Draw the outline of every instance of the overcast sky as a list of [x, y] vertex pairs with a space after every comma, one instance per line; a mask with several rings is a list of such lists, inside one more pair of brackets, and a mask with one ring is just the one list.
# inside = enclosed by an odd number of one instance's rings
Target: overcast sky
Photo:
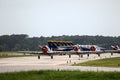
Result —
[[120, 36], [120, 0], [0, 0], [0, 35], [4, 35], [9, 34], [9, 35], [14, 34], [27, 34], [32, 37], [46, 36], [50, 36], [55, 35], [53, 36], [68, 35], [94, 35], [113, 36]]

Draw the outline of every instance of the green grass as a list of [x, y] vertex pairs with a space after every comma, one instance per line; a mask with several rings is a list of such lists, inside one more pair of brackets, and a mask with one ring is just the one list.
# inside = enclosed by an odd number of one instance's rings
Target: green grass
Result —
[[77, 66], [92, 66], [105, 67], [120, 67], [120, 57], [115, 57], [113, 58], [108, 58], [96, 60], [88, 61], [83, 63], [75, 64]]
[[90, 72], [74, 71], [30, 71], [28, 72], [22, 72], [6, 73], [0, 73], [0, 80], [120, 80], [120, 72]]

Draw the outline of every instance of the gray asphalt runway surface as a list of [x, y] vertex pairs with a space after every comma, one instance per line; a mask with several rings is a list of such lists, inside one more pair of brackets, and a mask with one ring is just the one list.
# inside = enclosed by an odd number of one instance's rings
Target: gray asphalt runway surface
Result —
[[1, 58], [0, 61], [0, 71], [1, 73], [6, 72], [22, 71], [37, 70], [73, 70], [88, 71], [120, 71], [120, 68], [116, 68], [100, 67], [93, 67], [77, 66], [71, 66], [71, 64], [74, 64], [83, 62], [96, 59], [108, 58], [113, 57], [117, 57], [119, 56], [120, 58], [120, 54], [114, 54], [112, 57], [110, 53], [105, 53], [107, 54], [101, 54], [101, 55], [99, 58], [98, 55], [92, 54], [88, 57], [86, 56], [88, 55], [84, 55], [83, 58], [79, 58], [79, 56], [77, 55], [72, 55], [70, 59], [68, 56], [69, 55], [58, 56], [60, 55], [55, 55], [53, 59], [50, 58], [50, 56], [41, 56], [39, 60], [37, 56], [29, 57], [21, 57], [5, 58]]

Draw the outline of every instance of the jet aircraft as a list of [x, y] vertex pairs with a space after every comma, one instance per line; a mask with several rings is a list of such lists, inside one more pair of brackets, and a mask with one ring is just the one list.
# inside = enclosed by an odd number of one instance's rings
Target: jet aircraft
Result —
[[120, 50], [118, 46], [112, 46], [113, 50], [106, 50], [105, 48], [99, 47], [96, 45], [77, 45], [79, 44], [75, 45], [71, 42], [73, 41], [64, 41], [52, 40], [48, 40], [48, 45], [42, 46], [41, 45], [40, 50], [43, 52], [33, 51], [32, 52], [30, 51], [27, 52], [31, 53], [29, 52], [33, 53], [37, 53], [39, 58], [41, 54], [42, 55], [47, 55], [51, 56], [51, 59], [53, 59], [53, 55], [59, 55], [68, 54], [70, 59], [71, 55], [72, 54], [76, 54], [80, 56], [78, 57], [83, 57], [84, 53], [85, 55], [86, 53], [89, 58], [89, 54], [98, 54], [96, 55], [100, 56], [100, 54], [105, 53], [111, 53], [112, 56], [114, 52], [115, 53], [120, 53]]
[[106, 48], [100, 47], [96, 45], [79, 45], [78, 43], [78, 45], [81, 49], [81, 51], [97, 51], [106, 50]]

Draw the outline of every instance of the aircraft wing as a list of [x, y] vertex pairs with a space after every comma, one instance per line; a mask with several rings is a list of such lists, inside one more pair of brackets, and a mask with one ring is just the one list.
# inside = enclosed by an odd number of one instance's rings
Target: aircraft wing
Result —
[[99, 53], [120, 53], [120, 50], [105, 50], [101, 51], [81, 51], [77, 53], [80, 53], [85, 54], [90, 53], [94, 54]]
[[78, 52], [74, 51], [50, 51], [46, 53], [44, 53], [41, 51], [18, 51], [18, 53], [23, 53], [36, 54], [44, 54], [42, 55], [49, 54], [95, 54], [108, 53], [120, 53], [120, 50], [103, 50], [101, 51], [76, 51]]
[[105, 53], [120, 53], [120, 50], [105, 50]]
[[120, 50], [104, 50], [102, 51], [76, 51], [78, 52], [74, 51], [52, 51], [45, 53], [44, 53], [41, 51], [18, 51], [19, 53], [23, 53], [27, 54], [25, 53], [29, 54], [27, 53], [32, 54], [38, 54], [38, 57], [40, 57], [40, 55], [47, 55], [51, 56], [51, 59], [53, 59], [53, 55], [61, 55], [68, 54], [70, 59], [71, 57], [71, 55], [74, 54], [79, 55], [79, 58], [81, 56], [82, 58], [84, 54], [87, 54], [88, 58], [90, 54], [98, 54], [96, 55], [100, 56], [100, 54], [107, 53], [111, 53], [112, 56], [114, 52], [115, 53], [120, 53]]
[[38, 53], [42, 54], [42, 51], [16, 51], [19, 53], [30, 54], [38, 54]]

